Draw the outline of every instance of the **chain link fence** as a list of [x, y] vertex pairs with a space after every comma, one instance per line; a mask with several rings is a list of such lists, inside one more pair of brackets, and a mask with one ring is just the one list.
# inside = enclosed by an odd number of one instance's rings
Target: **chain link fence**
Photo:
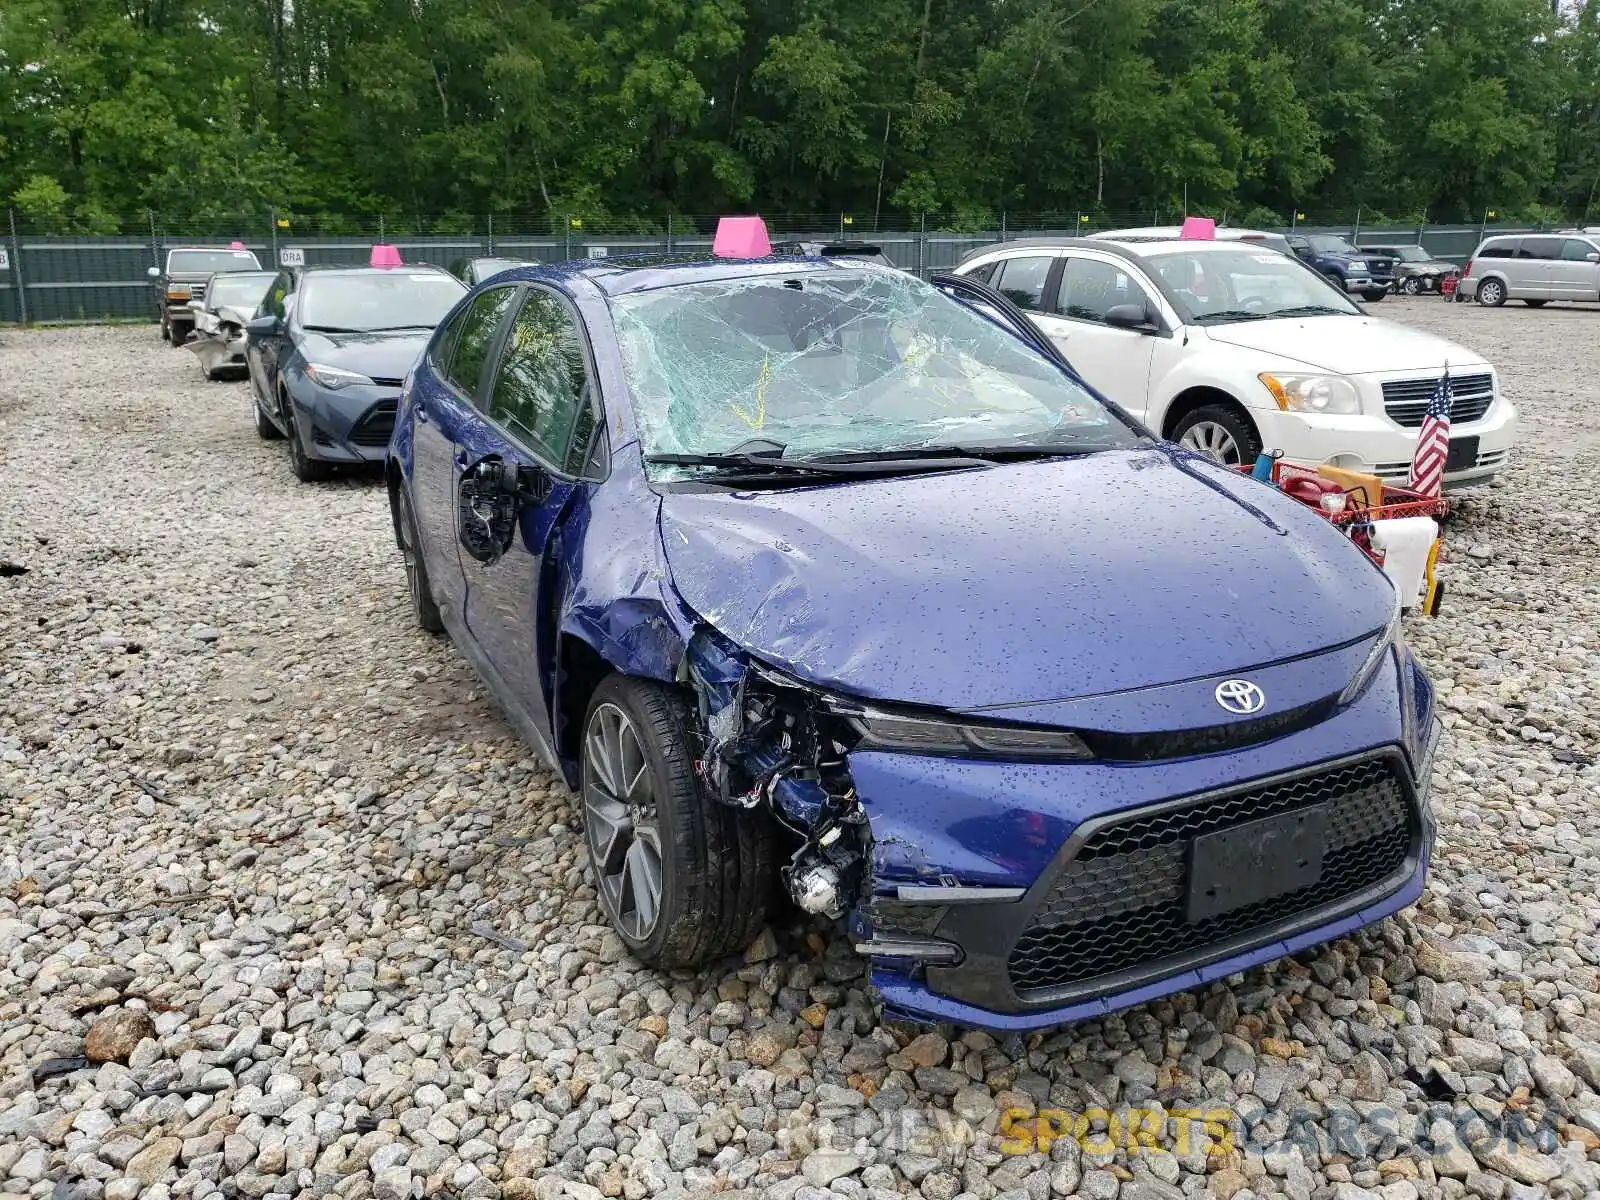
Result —
[[[243, 244], [266, 266], [365, 263], [374, 242], [396, 244], [405, 260], [451, 267], [466, 257], [491, 256], [550, 262], [645, 253], [686, 254], [709, 251], [718, 215], [670, 216], [657, 221], [519, 215], [402, 217], [379, 215], [303, 215], [275, 212], [237, 217], [147, 213], [99, 223], [115, 233], [72, 233], [9, 210], [0, 238], [0, 324], [158, 319], [159, 303], [150, 268], [160, 269], [170, 248]], [[844, 213], [764, 214], [773, 240], [868, 240], [897, 265], [925, 277], [952, 268], [973, 247], [1024, 236], [1073, 236], [1113, 229], [1179, 223], [1181, 211], [1156, 208], [1121, 212], [1083, 211], [986, 215], [964, 222], [898, 215], [867, 216]], [[1435, 256], [1462, 263], [1486, 233], [1536, 231], [1552, 226], [1497, 223], [1363, 225], [1359, 211], [1352, 220], [1298, 221], [1293, 228], [1301, 233], [1329, 232], [1351, 237], [1358, 245], [1421, 244]], [[1291, 232], [1291, 226], [1263, 225], [1269, 232]]]

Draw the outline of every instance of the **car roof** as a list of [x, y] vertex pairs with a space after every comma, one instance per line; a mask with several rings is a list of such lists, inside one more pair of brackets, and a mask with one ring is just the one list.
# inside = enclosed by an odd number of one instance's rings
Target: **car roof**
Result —
[[753, 259], [737, 259], [714, 256], [707, 252], [668, 254], [648, 251], [642, 254], [513, 268], [495, 276], [495, 283], [502, 286], [516, 282], [543, 282], [570, 289], [573, 284], [582, 280], [609, 297], [690, 284], [740, 279], [859, 270], [898, 275], [902, 273], [866, 260], [780, 256]]
[[398, 266], [386, 267], [374, 267], [365, 265], [309, 264], [292, 268], [295, 272], [307, 274], [328, 275], [340, 274], [351, 275], [433, 272], [454, 279], [448, 270], [431, 263], [404, 263]]
[[1014, 239], [973, 248], [961, 258], [958, 265], [963, 265], [985, 255], [1017, 249], [1078, 249], [1112, 253], [1132, 261], [1140, 260], [1153, 254], [1183, 251], [1206, 253], [1237, 250], [1255, 244], [1235, 239], [1212, 240], [1208, 239], [1154, 238], [1123, 241], [1104, 235], [1095, 235], [1088, 238], [1065, 236], [1046, 236]]

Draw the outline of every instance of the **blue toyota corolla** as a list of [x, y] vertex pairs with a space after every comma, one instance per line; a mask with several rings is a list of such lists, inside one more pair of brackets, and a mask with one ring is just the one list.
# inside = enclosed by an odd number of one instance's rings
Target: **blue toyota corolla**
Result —
[[1398, 597], [1383, 574], [1324, 520], [1267, 487], [1162, 443], [1086, 387], [1008, 301], [971, 280], [935, 280], [837, 259], [678, 260], [520, 268], [479, 287], [443, 321], [405, 385], [387, 467], [392, 512], [419, 624], [451, 633], [526, 739], [579, 791], [599, 903], [637, 957], [664, 967], [694, 965], [740, 949], [784, 896], [807, 911], [842, 918], [887, 1010], [1001, 1030], [1053, 1026], [1202, 983], [1377, 922], [1419, 896], [1433, 833], [1428, 796], [1435, 723], [1432, 688], [1398, 634]]

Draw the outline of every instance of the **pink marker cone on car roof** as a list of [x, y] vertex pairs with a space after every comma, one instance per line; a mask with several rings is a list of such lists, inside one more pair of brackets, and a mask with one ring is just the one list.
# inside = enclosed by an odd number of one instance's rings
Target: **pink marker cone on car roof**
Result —
[[768, 232], [763, 220], [758, 216], [735, 216], [720, 218], [711, 253], [715, 256], [729, 258], [760, 258], [769, 256], [772, 252]]
[[376, 268], [390, 268], [399, 267], [404, 265], [397, 246], [384, 244], [376, 244], [372, 248], [369, 265]]

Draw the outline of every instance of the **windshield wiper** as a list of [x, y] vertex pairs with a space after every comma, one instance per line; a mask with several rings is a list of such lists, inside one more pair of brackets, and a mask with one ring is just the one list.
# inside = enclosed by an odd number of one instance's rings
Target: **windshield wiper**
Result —
[[427, 324], [406, 324], [383, 327], [372, 327], [364, 331], [372, 332], [402, 331], [418, 329], [433, 329], [435, 326]]
[[1196, 324], [1204, 324], [1213, 321], [1238, 321], [1264, 319], [1269, 316], [1279, 314], [1268, 314], [1256, 311], [1233, 309], [1196, 314], [1195, 319]]
[[645, 455], [644, 462], [655, 465], [712, 467], [737, 472], [742, 476], [790, 475], [823, 478], [859, 477], [885, 474], [973, 468], [987, 464], [981, 458], [964, 456], [954, 451], [935, 457], [892, 458], [886, 461], [876, 458], [854, 459], [786, 459], [770, 453], [666, 453]]
[[1320, 315], [1355, 315], [1346, 311], [1330, 306], [1318, 304], [1309, 304], [1274, 311], [1271, 316], [1276, 318], [1281, 317], [1311, 316]]
[[303, 330], [311, 332], [336, 333], [351, 333], [364, 332], [362, 330], [352, 328], [324, 325], [316, 325], [309, 324], [301, 326]]
[[959, 459], [979, 463], [992, 463], [1054, 457], [1077, 457], [1101, 452], [1113, 448], [1105, 445], [1046, 445], [1035, 443], [992, 445], [971, 445], [950, 443], [822, 455], [810, 460], [835, 464]]

